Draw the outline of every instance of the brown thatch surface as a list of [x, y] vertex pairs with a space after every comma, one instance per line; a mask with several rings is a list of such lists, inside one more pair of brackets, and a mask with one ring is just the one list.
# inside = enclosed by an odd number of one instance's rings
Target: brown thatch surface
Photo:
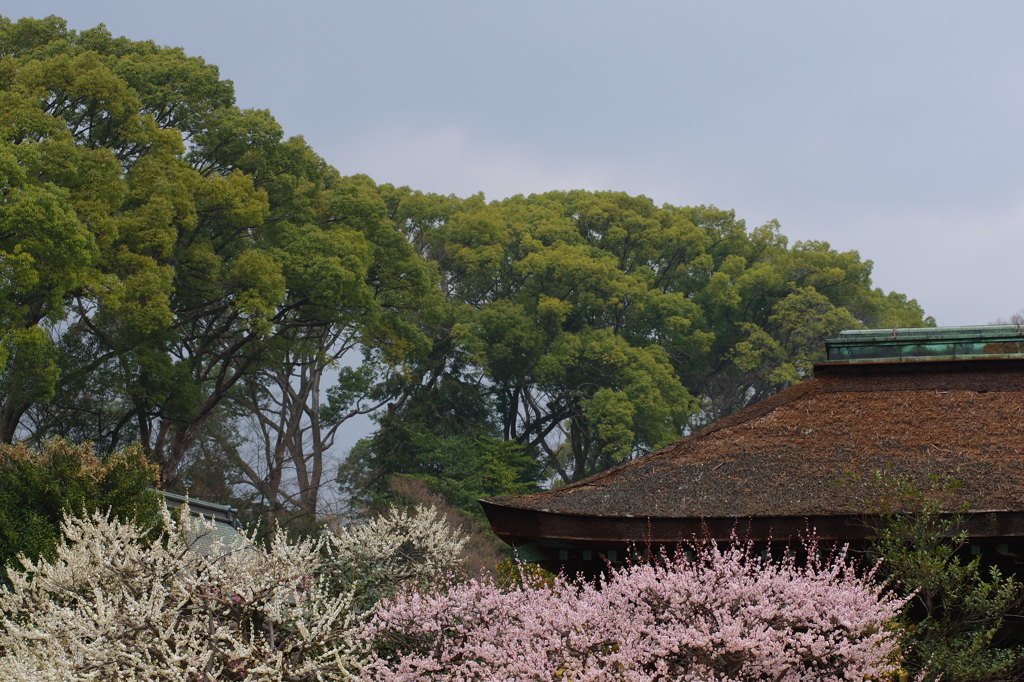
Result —
[[1017, 360], [818, 366], [815, 377], [660, 450], [577, 483], [534, 495], [493, 498], [490, 502], [504, 506], [566, 514], [673, 518], [842, 515], [864, 511], [863, 501], [874, 493], [864, 484], [851, 484], [851, 472], [867, 477], [877, 470], [889, 469], [926, 485], [929, 474], [952, 475], [963, 482], [961, 493], [976, 509], [1024, 511], [1024, 362]]

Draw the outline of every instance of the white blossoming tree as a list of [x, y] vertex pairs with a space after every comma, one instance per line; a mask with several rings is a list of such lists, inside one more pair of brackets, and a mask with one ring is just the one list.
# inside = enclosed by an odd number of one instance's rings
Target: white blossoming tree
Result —
[[412, 513], [392, 508], [388, 512], [365, 523], [348, 526], [337, 534], [329, 533], [324, 538], [329, 557], [328, 566], [337, 585], [344, 585], [351, 591], [354, 607], [361, 611], [367, 610], [384, 598], [393, 596], [404, 586], [430, 582], [439, 577], [462, 577], [462, 552], [469, 538], [448, 524], [436, 508], [420, 506]]
[[194, 682], [210, 680], [299, 681], [356, 679], [368, 655], [364, 644], [355, 637], [356, 629], [373, 608], [364, 585], [382, 586], [415, 578], [430, 579], [457, 567], [464, 538], [449, 528], [433, 510], [420, 508], [415, 514], [392, 513], [381, 519], [312, 540], [292, 541], [279, 533], [266, 548], [241, 533], [229, 544], [218, 543], [207, 558], [192, 549], [196, 537], [212, 528], [183, 511], [180, 522], [165, 515], [166, 532], [160, 543], [143, 546], [144, 529], [99, 515], [84, 519], [66, 518], [63, 528], [66, 539], [53, 562], [23, 560], [26, 570], [9, 572], [10, 587], [0, 592], [0, 679], [16, 682], [64, 682], [82, 680], [137, 680], [147, 682]]

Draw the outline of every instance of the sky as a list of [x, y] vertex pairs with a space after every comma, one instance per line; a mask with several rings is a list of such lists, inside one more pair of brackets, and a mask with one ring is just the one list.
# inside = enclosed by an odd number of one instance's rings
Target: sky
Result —
[[986, 324], [1024, 308], [1018, 265], [1024, 252], [1024, 62], [1024, 2], [878, 2], [616, 2], [560, 0], [398, 2], [181, 0], [172, 3], [120, 0], [0, 0], [0, 14], [12, 18], [57, 14], [78, 30], [104, 23], [113, 34], [180, 47], [219, 66], [223, 77], [233, 80], [241, 107], [270, 109], [289, 135], [301, 135], [342, 173], [365, 173], [380, 182], [463, 196], [482, 191], [489, 199], [559, 189], [620, 190], [677, 205], [711, 204], [733, 210], [752, 227], [777, 218], [789, 240], [821, 240], [874, 261], [874, 285], [913, 297], [942, 325]]

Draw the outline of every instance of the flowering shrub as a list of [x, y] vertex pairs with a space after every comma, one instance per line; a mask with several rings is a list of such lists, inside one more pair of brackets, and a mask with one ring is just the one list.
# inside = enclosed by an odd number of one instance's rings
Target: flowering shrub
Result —
[[448, 552], [462, 540], [424, 508], [413, 515], [392, 515], [381, 521], [312, 540], [292, 542], [279, 533], [267, 549], [241, 533], [230, 545], [216, 544], [209, 559], [190, 549], [190, 541], [213, 528], [189, 516], [186, 508], [179, 523], [165, 513], [166, 534], [162, 541], [146, 547], [139, 540], [146, 530], [99, 515], [86, 519], [66, 518], [63, 527], [65, 541], [53, 562], [22, 559], [25, 571], [9, 571], [11, 587], [0, 592], [0, 679], [18, 681], [122, 680], [192, 682], [209, 680], [296, 681], [356, 679], [369, 653], [357, 630], [369, 605], [355, 606], [360, 591], [340, 579], [347, 562], [369, 554], [380, 559], [372, 575], [373, 582], [384, 582], [390, 570], [429, 579], [459, 556]]
[[898, 641], [887, 625], [897, 616], [903, 601], [879, 588], [872, 575], [857, 576], [841, 557], [800, 567], [791, 557], [777, 565], [752, 556], [745, 547], [735, 545], [723, 551], [709, 544], [691, 561], [681, 554], [654, 564], [641, 564], [613, 570], [604, 584], [575, 586], [559, 578], [550, 586], [531, 580], [504, 590], [489, 581], [474, 580], [442, 590], [414, 590], [401, 593], [392, 601], [381, 605], [359, 634], [374, 644], [375, 656], [363, 673], [367, 681], [446, 680], [630, 681], [667, 680], [877, 680], [895, 672]]
[[329, 557], [328, 564], [338, 584], [351, 589], [355, 607], [366, 610], [383, 598], [393, 595], [402, 585], [418, 581], [428, 581], [460, 571], [462, 564], [462, 551], [469, 537], [449, 525], [435, 507], [417, 506], [415, 514], [393, 508], [385, 514], [362, 524], [348, 526], [336, 534], [328, 533], [324, 538]]

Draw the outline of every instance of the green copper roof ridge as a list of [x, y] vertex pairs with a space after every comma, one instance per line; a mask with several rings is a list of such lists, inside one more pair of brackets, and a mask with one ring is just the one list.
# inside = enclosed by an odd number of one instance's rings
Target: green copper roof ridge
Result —
[[981, 325], [936, 327], [892, 328], [860, 329], [842, 330], [838, 337], [827, 339], [826, 342], [846, 342], [863, 339], [868, 340], [877, 337], [893, 338], [897, 341], [901, 338], [925, 338], [932, 339], [961, 338], [995, 338], [1024, 336], [1024, 327], [1016, 324], [1007, 324], [1003, 325]]
[[1019, 324], [946, 327], [849, 330], [841, 332], [839, 337], [825, 340], [827, 361], [852, 363], [885, 361], [904, 362], [945, 359], [950, 360], [1024, 358], [1024, 330]]

